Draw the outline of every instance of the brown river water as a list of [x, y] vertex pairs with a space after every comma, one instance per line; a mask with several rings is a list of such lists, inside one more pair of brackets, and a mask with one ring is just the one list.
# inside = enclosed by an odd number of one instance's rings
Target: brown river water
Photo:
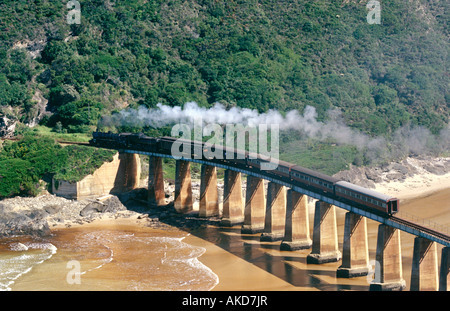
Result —
[[[259, 242], [259, 235], [241, 235], [239, 226], [227, 228], [211, 225], [189, 232], [174, 227], [170, 229], [154, 229], [137, 224], [135, 219], [121, 222], [95, 223], [75, 227], [54, 230], [52, 237], [40, 239], [23, 238], [11, 238], [0, 240], [0, 290], [87, 291], [122, 291], [221, 290], [273, 290], [332, 291], [343, 290], [368, 291], [372, 275], [350, 279], [336, 279], [336, 270], [341, 262], [318, 265], [306, 264], [306, 257], [311, 250], [290, 252], [279, 250], [279, 242]], [[402, 210], [450, 227], [450, 188], [413, 200], [402, 202]], [[401, 232], [404, 280], [409, 291], [414, 236]], [[372, 261], [375, 257], [376, 241], [378, 223], [368, 220], [369, 255]], [[344, 210], [337, 209], [338, 232], [341, 249], [344, 229]], [[439, 258], [442, 246], [438, 244]], [[311, 212], [310, 217], [311, 229], [313, 217]]]

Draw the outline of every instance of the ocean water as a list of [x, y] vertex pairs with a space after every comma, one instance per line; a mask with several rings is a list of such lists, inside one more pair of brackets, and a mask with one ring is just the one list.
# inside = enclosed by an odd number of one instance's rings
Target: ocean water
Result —
[[11, 286], [22, 276], [28, 273], [36, 266], [51, 258], [57, 251], [56, 247], [50, 243], [28, 242], [21, 243], [19, 242], [8, 242], [2, 244], [2, 249], [0, 255], [0, 291], [7, 291], [11, 290]]
[[179, 290], [210, 290], [218, 284], [218, 276], [197, 259], [205, 252], [204, 248], [190, 245], [182, 241], [188, 235], [183, 232], [172, 233], [160, 231], [126, 229], [120, 228], [79, 228], [56, 231], [52, 237], [33, 241], [28, 238], [11, 238], [0, 241], [0, 290], [125, 290], [129, 291], [152, 290], [174, 291]]

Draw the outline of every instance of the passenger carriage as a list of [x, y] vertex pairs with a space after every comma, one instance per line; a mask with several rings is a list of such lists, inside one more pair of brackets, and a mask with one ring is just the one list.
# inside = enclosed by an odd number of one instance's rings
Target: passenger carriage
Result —
[[346, 199], [359, 204], [365, 207], [369, 207], [385, 214], [392, 215], [398, 212], [399, 208], [399, 199], [362, 187], [353, 184], [345, 181], [338, 181], [335, 185], [335, 196]]

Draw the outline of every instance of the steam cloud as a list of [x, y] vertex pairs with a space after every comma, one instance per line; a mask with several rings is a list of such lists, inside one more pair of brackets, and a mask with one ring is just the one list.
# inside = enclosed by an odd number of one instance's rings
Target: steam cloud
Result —
[[392, 159], [410, 155], [435, 154], [450, 148], [450, 125], [441, 131], [439, 135], [433, 135], [427, 128], [408, 125], [400, 128], [388, 139], [384, 137], [372, 137], [349, 127], [344, 122], [338, 110], [332, 110], [328, 112], [329, 119], [325, 122], [317, 121], [317, 113], [314, 107], [306, 106], [303, 115], [296, 110], [292, 110], [283, 115], [275, 110], [270, 110], [264, 113], [259, 113], [258, 111], [246, 108], [234, 107], [227, 109], [219, 103], [210, 108], [200, 107], [194, 102], [188, 102], [182, 108], [178, 106], [174, 107], [158, 104], [156, 108], [149, 109], [142, 106], [137, 109], [125, 109], [116, 114], [103, 117], [99, 124], [101, 126], [122, 126], [137, 127], [150, 126], [156, 128], [178, 123], [193, 124], [193, 120], [200, 118], [204, 124], [241, 124], [245, 126], [256, 126], [260, 124], [278, 124], [280, 131], [291, 130], [299, 131], [308, 137], [321, 140], [332, 139], [337, 143], [353, 145], [364, 152], [367, 158], [371, 160], [380, 159]]

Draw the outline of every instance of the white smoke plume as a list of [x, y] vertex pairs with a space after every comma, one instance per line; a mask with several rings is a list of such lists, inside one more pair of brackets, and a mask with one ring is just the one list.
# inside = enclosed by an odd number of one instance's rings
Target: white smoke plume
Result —
[[430, 153], [435, 153], [450, 149], [450, 126], [442, 130], [438, 136], [434, 135], [427, 129], [423, 127], [413, 127], [409, 125], [398, 129], [389, 140], [384, 137], [372, 137], [346, 125], [342, 118], [339, 110], [329, 110], [328, 115], [328, 121], [322, 122], [317, 120], [317, 113], [314, 107], [307, 106], [302, 115], [296, 110], [289, 111], [284, 115], [274, 109], [260, 114], [257, 110], [245, 108], [233, 107], [228, 109], [219, 102], [210, 108], [200, 107], [194, 102], [190, 102], [181, 107], [174, 107], [158, 104], [156, 108], [147, 108], [142, 106], [137, 109], [126, 109], [110, 116], [105, 116], [100, 122], [100, 126], [120, 126], [139, 127], [150, 126], [156, 128], [178, 123], [193, 124], [194, 120], [200, 118], [204, 124], [240, 124], [246, 126], [256, 126], [260, 124], [278, 124], [280, 130], [294, 130], [299, 131], [308, 137], [321, 140], [332, 139], [339, 144], [355, 145], [359, 150], [364, 150], [366, 156], [373, 160], [377, 158], [391, 159], [411, 155], [418, 155]]

